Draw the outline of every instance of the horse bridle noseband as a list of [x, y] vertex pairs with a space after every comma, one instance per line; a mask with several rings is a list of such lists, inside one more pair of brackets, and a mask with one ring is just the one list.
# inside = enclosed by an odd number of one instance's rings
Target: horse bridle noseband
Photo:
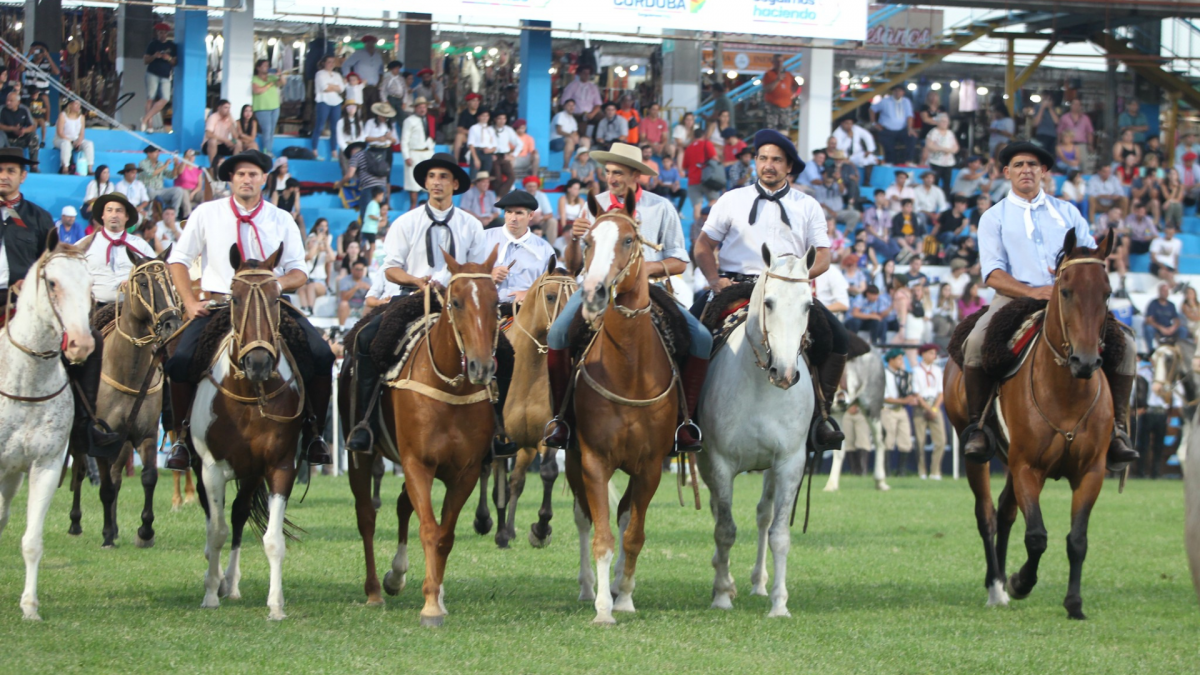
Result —
[[[760, 294], [758, 313], [759, 317], [759, 328], [763, 336], [762, 343], [766, 353], [765, 360], [759, 353], [753, 341], [747, 336], [747, 341], [750, 346], [757, 365], [761, 370], [769, 370], [772, 353], [768, 331], [765, 322], [765, 288], [766, 282], [763, 282], [763, 290]], [[808, 283], [812, 280], [808, 276], [800, 277], [787, 277], [765, 270], [762, 276], [791, 283]], [[797, 359], [804, 352], [803, 342], [797, 354]]]
[[636, 263], [639, 267], [644, 257], [643, 246], [647, 246], [656, 251], [662, 251], [662, 245], [652, 243], [644, 239], [641, 235], [639, 222], [622, 211], [609, 211], [597, 217], [596, 223], [606, 217], [618, 218], [626, 221], [632, 226], [635, 236], [635, 248], [626, 264], [608, 285], [609, 291], [609, 304], [625, 318], [632, 318], [648, 313], [653, 303], [648, 302], [646, 307], [638, 309], [630, 309], [621, 305], [616, 302], [617, 288], [631, 272]]
[[[424, 339], [431, 368], [437, 377], [444, 383], [453, 388], [458, 387], [466, 377], [466, 356], [464, 343], [460, 332], [455, 321], [453, 313], [447, 303], [450, 293], [450, 289], [455, 281], [462, 279], [492, 279], [492, 275], [488, 273], [458, 273], [452, 275], [445, 285], [445, 295], [431, 284], [426, 284], [425, 288], [424, 309]], [[448, 377], [439, 370], [433, 355], [429, 332], [432, 326], [431, 315], [431, 293], [436, 293], [442, 308], [442, 313], [446, 314], [458, 349], [461, 355], [461, 372], [453, 377]], [[500, 331], [498, 323], [496, 329], [493, 341], [493, 359], [498, 345]], [[499, 308], [497, 307], [497, 322], [499, 321]]]
[[[63, 336], [58, 349], [46, 351], [36, 351], [21, 344], [12, 337], [10, 329], [10, 321], [5, 321], [4, 332], [9, 342], [21, 351], [32, 357], [44, 360], [50, 360], [63, 354], [66, 338], [65, 323], [50, 291], [50, 285], [45, 269], [49, 262], [56, 258], [69, 258], [83, 260], [85, 256], [80, 252], [72, 250], [68, 251], [54, 251], [43, 255], [38, 261], [35, 269], [47, 296], [50, 307]], [[69, 385], [71, 381], [68, 375], [61, 387], [49, 395], [29, 397], [16, 395], [0, 390], [0, 396], [19, 402], [36, 403], [47, 401], [60, 395]], [[14, 308], [11, 285], [7, 292], [7, 307]]]
[[[164, 320], [172, 315], [182, 320], [179, 297], [169, 277], [166, 262], [155, 259], [134, 267], [127, 281], [122, 284], [147, 312], [150, 318], [150, 335], [135, 338], [125, 333], [121, 328], [121, 302], [117, 302], [116, 309], [115, 331], [123, 338], [136, 347], [144, 347], [159, 340], [157, 328]], [[150, 297], [149, 301], [138, 291], [136, 281], [140, 277], [145, 277], [149, 283]], [[162, 289], [166, 304], [162, 310], [157, 309], [155, 290], [156, 285]], [[160, 342], [166, 343], [169, 339]]]
[[[551, 328], [555, 319], [565, 303], [564, 297], [574, 293], [577, 288], [576, 281], [572, 277], [557, 275], [545, 275], [531, 288], [541, 291], [538, 295], [541, 306], [547, 317], [547, 331]], [[547, 354], [549, 347], [538, 340], [522, 325], [515, 310], [512, 323], [535, 344], [538, 354]], [[545, 288], [551, 285], [558, 285], [559, 291], [553, 306], [553, 313], [547, 302]]]
[[[1061, 308], [1057, 311], [1062, 339], [1061, 347], [1065, 355], [1061, 354], [1049, 340], [1044, 329], [1042, 333], [1043, 340], [1050, 349], [1053, 355], [1056, 364], [1061, 367], [1066, 366], [1069, 358], [1073, 353], [1073, 348], [1070, 341], [1069, 334]], [[1059, 267], [1052, 288], [1052, 293], [1058, 289], [1060, 275], [1062, 271], [1072, 266], [1082, 264], [1104, 264], [1103, 260], [1089, 257], [1064, 261]], [[1102, 326], [1100, 336], [1100, 351], [1104, 350], [1104, 329]]]

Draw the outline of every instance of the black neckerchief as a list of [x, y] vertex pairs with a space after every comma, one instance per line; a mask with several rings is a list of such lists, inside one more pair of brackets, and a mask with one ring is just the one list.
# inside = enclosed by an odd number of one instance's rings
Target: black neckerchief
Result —
[[790, 186], [785, 182], [784, 187], [773, 195], [768, 193], [758, 181], [754, 185], [758, 193], [758, 195], [753, 202], [749, 217], [749, 224], [754, 226], [757, 216], [759, 201], [765, 201], [778, 203], [780, 210], [782, 222], [790, 228], [791, 224], [786, 210], [780, 200], [790, 192]]
[[453, 232], [449, 225], [449, 221], [453, 218], [455, 208], [451, 206], [444, 220], [438, 220], [427, 202], [425, 205], [425, 213], [432, 223], [426, 232], [427, 264], [432, 268], [434, 265], [434, 249], [432, 233], [434, 228], [440, 226], [447, 229], [449, 239], [447, 252], [451, 257], [455, 257], [456, 253], [455, 242]]

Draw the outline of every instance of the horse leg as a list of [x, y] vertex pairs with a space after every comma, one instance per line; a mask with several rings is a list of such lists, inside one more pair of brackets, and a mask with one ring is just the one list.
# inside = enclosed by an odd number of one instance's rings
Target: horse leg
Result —
[[185, 479], [185, 489], [183, 502], [184, 506], [198, 502], [197, 495], [198, 486], [193, 481], [192, 472], [183, 472]]
[[232, 600], [240, 600], [240, 556], [243, 536], [245, 525], [251, 515], [251, 503], [261, 483], [261, 479], [253, 481], [244, 481], [240, 483], [237, 493], [231, 505], [230, 521], [231, 531], [231, 550], [227, 566], [218, 591], [219, 597], [226, 597]]
[[487, 501], [488, 497], [487, 484], [488, 486], [488, 478], [491, 472], [491, 462], [483, 466], [480, 473], [479, 482], [479, 503], [475, 515], [473, 526], [477, 534], [482, 536], [488, 534], [493, 526], [493, 522]]
[[[989, 596], [995, 593], [997, 601], [993, 602], [989, 599], [990, 604], [1007, 605], [1008, 597], [1004, 587], [1007, 579], [1006, 570], [1007, 555], [1011, 531], [1017, 515], [1018, 507], [1014, 492], [1012, 477], [1010, 473], [1006, 478], [1006, 483], [999, 497], [997, 510], [995, 516], [996, 522], [995, 551], [995, 573], [992, 578], [992, 583], [989, 587]], [[988, 467], [982, 467], [986, 473]]]
[[771, 608], [767, 617], [791, 617], [787, 608], [788, 594], [786, 583], [787, 563], [790, 550], [791, 536], [789, 517], [803, 477], [806, 463], [806, 453], [800, 450], [776, 465], [773, 470], [775, 486], [773, 503], [774, 517], [768, 532], [769, 543], [774, 564], [775, 580], [770, 592]]
[[596, 580], [589, 555], [592, 523], [586, 507], [585, 500], [575, 498], [573, 510], [579, 537], [580, 563], [580, 571], [577, 578], [580, 589], [578, 601], [594, 601], [596, 597]]
[[712, 560], [714, 571], [714, 577], [711, 608], [728, 610], [733, 608], [732, 601], [736, 596], [736, 586], [729, 568], [730, 551], [736, 540], [737, 528], [732, 515], [732, 496], [734, 476], [733, 471], [723, 459], [710, 452], [700, 455], [699, 467], [704, 481], [710, 488], [710, 509], [715, 522], [714, 529], [715, 548]]
[[281, 620], [285, 618], [282, 585], [282, 563], [286, 554], [286, 540], [283, 532], [287, 502], [295, 479], [295, 470], [290, 463], [268, 470], [267, 480], [269, 492], [267, 500], [268, 506], [268, 523], [263, 538], [263, 543], [270, 570], [270, 582], [267, 603], [270, 620]]
[[496, 510], [496, 518], [497, 526], [494, 540], [498, 548], [504, 549], [509, 548], [509, 542], [513, 538], [509, 533], [507, 527], [509, 510], [511, 506], [511, 489], [506, 475], [507, 459], [498, 459], [493, 462], [492, 470], [494, 474], [492, 497]]
[[173, 472], [173, 487], [171, 507], [173, 512], [179, 510], [183, 503], [183, 498], [181, 492], [181, 476], [186, 474], [190, 485], [190, 472], [185, 471], [183, 472]]
[[1040, 493], [1044, 484], [1044, 478], [1027, 466], [1012, 467], [1015, 497], [1026, 522], [1025, 542], [1028, 558], [1020, 570], [1009, 578], [1007, 591], [1013, 599], [1025, 599], [1037, 583], [1037, 574], [1040, 558], [1047, 548], [1047, 533], [1045, 529], [1039, 503]]
[[385, 473], [385, 468], [382, 454], [376, 454], [374, 460], [371, 465], [372, 489], [372, 497], [371, 497], [373, 508], [377, 511], [380, 509], [382, 504], [380, 491], [383, 477]]
[[22, 481], [24, 474], [19, 471], [13, 470], [9, 473], [5, 474], [0, 473], [0, 535], [2, 535], [10, 516], [12, 501]]
[[139, 450], [143, 465], [140, 478], [144, 493], [144, 506], [141, 514], [142, 524], [135, 536], [135, 547], [142, 548], [152, 548], [155, 543], [155, 534], [153, 523], [155, 519], [153, 502], [158, 476], [158, 471], [156, 463], [156, 441], [153, 437], [143, 441]]
[[589, 509], [595, 530], [592, 542], [592, 556], [596, 566], [597, 591], [595, 601], [596, 616], [592, 623], [603, 625], [611, 625], [616, 623], [612, 615], [613, 599], [610, 593], [604, 591], [610, 588], [611, 567], [614, 554], [615, 539], [611, 528], [608, 495], [608, 485], [613, 472], [596, 457], [590, 453], [585, 452], [582, 457], [583, 480]]
[[1098, 469], [1085, 474], [1073, 487], [1072, 510], [1072, 526], [1067, 538], [1067, 550], [1070, 567], [1068, 591], [1063, 603], [1070, 619], [1082, 620], [1087, 618], [1082, 611], [1082, 599], [1080, 593], [1082, 570], [1087, 551], [1087, 531], [1090, 513], [1103, 485], [1103, 472]]
[[517, 455], [509, 479], [508, 490], [509, 488], [507, 517], [501, 521], [508, 541], [515, 539], [515, 518], [518, 500], [524, 490], [528, 469], [537, 451], [536, 448], [521, 448]]
[[987, 466], [967, 462], [966, 469], [968, 481], [975, 498], [975, 515], [979, 534], [983, 543], [986, 568], [984, 586], [988, 593], [987, 606], [1006, 606], [1009, 599], [1005, 590], [1002, 569], [997, 562], [996, 541], [996, 515], [991, 496], [990, 477]]
[[122, 462], [112, 461], [97, 458], [97, 460], [101, 481], [98, 492], [102, 504], [103, 522], [102, 534], [103, 538], [102, 548], [110, 549], [115, 547], [115, 541], [117, 537], [115, 521], [116, 515], [115, 509], [117, 489], [116, 485], [120, 478], [120, 473], [124, 466]]
[[758, 532], [756, 561], [751, 574], [751, 596], [768, 596], [766, 587], [768, 580], [768, 573], [766, 569], [766, 554], [768, 547], [769, 532], [775, 517], [774, 503], [776, 482], [774, 476], [774, 468], [763, 471], [763, 490], [758, 504], [756, 517]]
[[883, 440], [881, 421], [877, 418], [870, 418], [869, 425], [875, 448], [874, 475], [877, 490], [882, 491], [886, 491], [890, 490], [890, 486], [886, 482], [886, 452]]
[[206, 608], [219, 608], [219, 592], [222, 574], [220, 566], [220, 555], [229, 532], [224, 513], [226, 485], [225, 472], [214, 464], [205, 464], [202, 470], [201, 477], [204, 493], [207, 497], [206, 508], [206, 541], [205, 554], [208, 565], [204, 581], [205, 592], [201, 607]]
[[69, 514], [70, 522], [68, 534], [74, 536], [82, 535], [81, 520], [81, 504], [82, 484], [86, 474], [86, 460], [80, 455], [72, 453], [72, 480], [71, 484], [72, 498], [72, 506]]
[[543, 453], [539, 474], [543, 484], [543, 500], [538, 512], [538, 521], [532, 525], [528, 541], [536, 548], [544, 547], [549, 545], [552, 532], [550, 522], [553, 516], [552, 500], [553, 496], [553, 488], [558, 477], [559, 469], [555, 451], [546, 449]]
[[[26, 580], [25, 587], [19, 602], [26, 620], [41, 620], [38, 614], [37, 584], [40, 560], [43, 554], [43, 534], [45, 521], [53, 495], [57, 487], [61, 473], [63, 460], [62, 455], [58, 455], [46, 463], [35, 462], [30, 470], [26, 531], [22, 541], [22, 551], [26, 567]], [[3, 506], [4, 514], [2, 519], [7, 520], [7, 506]], [[12, 483], [11, 489], [13, 493], [20, 480]], [[11, 496], [5, 499], [6, 505], [11, 501]]]
[[405, 488], [419, 521], [419, 535], [425, 555], [426, 569], [423, 591], [425, 602], [420, 614], [420, 625], [430, 627], [440, 626], [444, 621], [444, 614], [439, 597], [441, 592], [440, 583], [435, 582], [436, 572], [437, 549], [440, 536], [438, 524], [434, 516], [431, 498], [431, 491], [433, 476], [424, 465], [412, 460], [404, 463], [405, 481]]
[[623, 572], [619, 578], [618, 591], [613, 607], [614, 611], [635, 612], [632, 596], [635, 586], [635, 575], [637, 562], [645, 541], [645, 524], [648, 507], [661, 479], [662, 472], [661, 463], [647, 463], [645, 473], [631, 476], [627, 497], [630, 503], [623, 517], [625, 524], [622, 528], [622, 554], [623, 564], [618, 564], [617, 572]]
[[414, 510], [406, 488], [402, 486], [401, 492], [397, 500], [397, 512], [399, 528], [397, 552], [393, 558], [391, 570], [384, 575], [383, 586], [384, 590], [390, 595], [398, 595], [406, 585], [406, 577], [409, 566], [407, 551], [409, 532], [409, 523]]
[[[617, 597], [624, 572], [626, 556], [624, 542], [627, 529], [629, 524], [633, 486], [631, 479], [626, 491], [622, 496], [618, 504], [617, 513], [618, 532], [616, 538], [617, 553], [615, 562], [613, 566], [613, 577], [610, 583], [610, 592], [614, 599]], [[618, 612], [627, 610], [614, 610]]]
[[[446, 486], [446, 493], [442, 503], [441, 522], [436, 531], [437, 538], [434, 549], [435, 555], [431, 564], [427, 558], [427, 583], [432, 580], [436, 585], [436, 602], [441, 615], [426, 625], [434, 626], [441, 625], [447, 612], [444, 602], [444, 589], [445, 571], [449, 557], [454, 545], [457, 521], [465, 504], [469, 499], [474, 487], [474, 481], [460, 481]], [[428, 572], [432, 567], [434, 577], [430, 580]], [[426, 602], [428, 608], [430, 597], [427, 593]], [[426, 616], [423, 609], [423, 621]]]
[[358, 531], [362, 540], [366, 571], [364, 586], [368, 606], [383, 606], [384, 602], [381, 593], [381, 587], [377, 574], [374, 547], [374, 539], [378, 507], [375, 504], [372, 494], [372, 486], [376, 462], [372, 462], [369, 470], [366, 461], [351, 462], [347, 473], [349, 482], [355, 501], [355, 509]]
[[834, 492], [838, 491], [840, 484], [840, 476], [845, 458], [846, 451], [842, 450], [835, 450], [832, 454], [832, 460], [830, 472], [823, 490], [826, 492]]

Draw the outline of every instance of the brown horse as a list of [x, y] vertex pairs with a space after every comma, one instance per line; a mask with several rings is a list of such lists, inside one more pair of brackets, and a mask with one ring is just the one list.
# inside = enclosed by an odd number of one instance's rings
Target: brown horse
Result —
[[[457, 520], [477, 481], [494, 432], [495, 418], [489, 386], [495, 375], [494, 354], [499, 333], [497, 289], [489, 274], [498, 255], [495, 249], [483, 264], [458, 264], [449, 254], [443, 254], [451, 276], [443, 292], [426, 288], [426, 322], [431, 321], [429, 298], [434, 291], [441, 295], [442, 311], [413, 348], [396, 381], [386, 388], [380, 408], [387, 438], [376, 439], [375, 448], [403, 467], [405, 482], [397, 503], [399, 542], [397, 552], [383, 581], [383, 589], [396, 596], [406, 585], [409, 520], [415, 509], [419, 520], [419, 534], [425, 555], [424, 606], [420, 614], [421, 626], [442, 626], [446, 614], [443, 584], [447, 559], [453, 547]], [[367, 575], [364, 588], [370, 606], [384, 604], [374, 558], [375, 511], [371, 493], [373, 458], [354, 458], [349, 471], [350, 485], [354, 494], [358, 527], [363, 541]], [[435, 515], [431, 492], [434, 478], [446, 485], [439, 523]], [[348, 418], [350, 385], [342, 388], [341, 411]]]
[[[243, 260], [235, 244], [230, 251], [231, 266], [236, 270], [231, 284], [230, 305], [231, 332], [221, 345], [207, 378], [198, 385], [190, 416], [191, 441], [200, 460], [199, 491], [207, 522], [205, 593], [202, 607], [218, 608], [220, 595], [239, 600], [241, 534], [248, 519], [264, 531], [263, 541], [270, 568], [269, 617], [274, 620], [284, 619], [281, 568], [285, 552], [285, 509], [295, 479], [295, 461], [303, 419], [304, 405], [303, 380], [279, 332], [281, 287], [273, 272], [282, 253], [282, 246], [265, 261]], [[224, 519], [226, 482], [235, 479], [238, 489], [231, 511], [233, 537], [228, 568], [223, 575], [220, 566], [220, 553], [230, 530]]]
[[[1113, 426], [1113, 410], [1108, 381], [1100, 369], [1102, 342], [1111, 287], [1103, 262], [1114, 246], [1111, 230], [1099, 249], [1077, 248], [1074, 228], [1067, 232], [1041, 331], [1032, 352], [1013, 377], [1002, 384], [993, 405], [999, 425], [1009, 442], [1007, 461], [1009, 472], [997, 509], [993, 507], [988, 466], [967, 462], [968, 479], [976, 499], [975, 515], [984, 545], [987, 568], [985, 583], [989, 596], [988, 605], [1007, 605], [1009, 598], [1024, 599], [1036, 585], [1039, 560], [1047, 548], [1047, 536], [1038, 499], [1046, 479], [1067, 478], [1073, 491], [1071, 529], [1066, 541], [1070, 568], [1068, 590], [1064, 603], [1070, 619], [1084, 619], [1080, 589], [1082, 567], [1087, 549], [1088, 518], [1104, 482], [1107, 450]], [[945, 372], [946, 411], [959, 434], [968, 425], [964, 384], [960, 369], [951, 361]], [[1019, 507], [1025, 518], [1028, 561], [1006, 581], [1005, 566], [1009, 535]]]
[[[97, 417], [106, 421], [113, 431], [124, 436], [117, 457], [96, 459], [100, 477], [99, 495], [104, 509], [103, 548], [112, 548], [118, 536], [117, 501], [122, 484], [123, 470], [135, 448], [142, 460], [141, 482], [145, 493], [141, 524], [133, 543], [140, 548], [152, 547], [155, 541], [153, 499], [158, 476], [157, 463], [157, 435], [163, 400], [163, 373], [161, 357], [164, 343], [178, 331], [182, 324], [182, 314], [165, 262], [171, 248], [154, 258], [143, 257], [130, 247], [124, 249], [134, 265], [116, 307], [116, 318], [112, 330], [104, 339], [103, 367], [96, 408]], [[70, 445], [73, 462], [71, 488], [74, 494], [68, 534], [81, 535], [81, 486], [86, 474], [86, 440], [73, 433]]]
[[[645, 268], [642, 241], [634, 214], [636, 199], [631, 190], [623, 208], [595, 216], [595, 224], [585, 237], [585, 258], [583, 316], [590, 324], [603, 323], [576, 369], [574, 400], [577, 422], [575, 442], [567, 453], [566, 474], [575, 498], [575, 517], [580, 539], [580, 600], [595, 600], [596, 624], [614, 624], [613, 611], [633, 612], [632, 594], [636, 564], [645, 539], [645, 522], [648, 506], [660, 482], [663, 464], [673, 445], [680, 400], [677, 371], [651, 320], [648, 272]], [[618, 507], [618, 520], [622, 541], [610, 594], [609, 576], [616, 542], [610, 525], [608, 482], [618, 468], [631, 477]], [[595, 577], [587, 556], [587, 538], [594, 523], [592, 556], [597, 566]], [[600, 214], [599, 204], [589, 195], [591, 213]]]
[[[557, 260], [552, 258], [546, 272], [529, 288], [524, 301], [515, 312], [513, 321], [506, 334], [514, 349], [514, 366], [512, 379], [504, 410], [506, 433], [520, 449], [516, 457], [505, 495], [498, 490], [492, 490], [500, 525], [494, 538], [499, 548], [506, 548], [515, 536], [515, 513], [518, 500], [523, 492], [527, 472], [535, 457], [542, 455], [540, 475], [544, 487], [542, 504], [538, 512], [538, 521], [533, 523], [528, 537], [532, 546], [540, 548], [548, 544], [552, 528], [549, 523], [552, 517], [552, 490], [559, 473], [555, 453], [547, 452], [541, 443], [545, 427], [552, 415], [546, 359], [546, 342], [549, 329], [577, 287], [574, 278], [556, 272]], [[479, 509], [476, 513], [476, 524], [490, 520], [486, 498], [486, 489], [482, 489]], [[496, 480], [503, 480], [501, 460], [494, 462]]]

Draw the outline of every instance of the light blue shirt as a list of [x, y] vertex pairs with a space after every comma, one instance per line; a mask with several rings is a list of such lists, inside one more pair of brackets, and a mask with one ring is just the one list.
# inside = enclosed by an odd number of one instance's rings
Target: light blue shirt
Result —
[[508, 276], [497, 287], [500, 302], [513, 302], [515, 292], [528, 290], [533, 284], [546, 270], [550, 259], [555, 253], [554, 249], [547, 241], [528, 232], [521, 238], [514, 239], [504, 226], [485, 230], [485, 249], [490, 253], [493, 247], [498, 247], [497, 264], [509, 267]]
[[796, 180], [797, 184], [813, 186], [822, 182], [821, 167], [814, 161], [810, 161], [806, 163], [804, 171], [802, 171]]
[[[1063, 200], [1047, 196], [1045, 202], [1030, 212], [1034, 227], [1032, 236], [1027, 235], [1023, 208], [1003, 200], [993, 206], [981, 217], [978, 232], [982, 276], [984, 280], [995, 270], [1003, 270], [1019, 281], [1033, 287], [1052, 286], [1054, 279], [1051, 273], [1069, 227], [1074, 227], [1078, 245], [1095, 248], [1096, 244], [1089, 226], [1076, 207]], [[1061, 225], [1049, 212], [1049, 208], [1056, 209], [1066, 226]]]
[[877, 121], [883, 128], [893, 131], [899, 131], [907, 128], [909, 119], [913, 117], [913, 110], [911, 101], [906, 95], [898, 100], [888, 94], [871, 106], [871, 110], [877, 113]]

